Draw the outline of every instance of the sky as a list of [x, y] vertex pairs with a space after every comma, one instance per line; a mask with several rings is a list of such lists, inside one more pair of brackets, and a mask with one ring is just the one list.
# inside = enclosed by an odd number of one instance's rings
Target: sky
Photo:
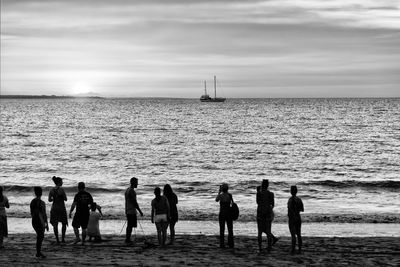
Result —
[[204, 80], [209, 92], [213, 92], [213, 75], [217, 76], [218, 96], [230, 98], [309, 97], [400, 97], [400, 0], [270, 0], [266, 1], [204, 0], [76, 0], [1, 0], [1, 94], [60, 95], [95, 94], [107, 97], [168, 97], [199, 98], [204, 92]]

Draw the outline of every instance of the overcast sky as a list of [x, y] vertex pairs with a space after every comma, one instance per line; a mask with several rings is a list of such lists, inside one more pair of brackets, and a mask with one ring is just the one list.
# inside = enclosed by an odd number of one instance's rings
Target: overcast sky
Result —
[[91, 92], [107, 96], [156, 97], [183, 97], [198, 98], [204, 91], [203, 81], [207, 80], [211, 92], [213, 75], [217, 75], [220, 95], [228, 98], [247, 97], [400, 97], [400, 1], [396, 0], [271, 0], [267, 1], [163, 0], [130, 1], [126, 0], [41, 0], [1, 0], [1, 94], [49, 94], [64, 95]]

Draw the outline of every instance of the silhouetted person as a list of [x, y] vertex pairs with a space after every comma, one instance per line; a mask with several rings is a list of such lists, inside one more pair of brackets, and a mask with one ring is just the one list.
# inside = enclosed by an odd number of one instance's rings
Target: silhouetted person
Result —
[[[94, 202], [91, 206], [91, 211], [89, 217], [88, 225], [87, 229], [87, 233], [89, 237], [89, 242], [91, 242], [93, 237], [95, 242], [101, 242], [101, 236], [99, 226], [99, 221], [102, 217], [101, 208], [95, 203]], [[96, 209], [100, 210], [97, 213]]]
[[233, 221], [232, 218], [230, 214], [230, 208], [232, 201], [233, 203], [233, 199], [232, 194], [228, 193], [228, 188], [229, 190], [228, 184], [224, 183], [219, 187], [219, 192], [216, 198], [216, 202], [220, 202], [219, 222], [220, 230], [220, 247], [223, 248], [225, 247], [224, 239], [225, 227], [225, 223], [226, 223], [228, 230], [228, 246], [231, 248], [235, 247], [234, 246], [233, 225]]
[[[75, 195], [74, 200], [71, 206], [69, 217], [72, 218], [72, 213], [76, 206], [76, 211], [73, 220], [72, 224], [76, 238], [73, 244], [76, 244], [81, 241], [83, 246], [84, 245], [87, 233], [87, 229], [89, 218], [90, 213], [89, 208], [93, 203], [93, 199], [90, 193], [85, 191], [85, 182], [78, 182], [78, 193]], [[79, 236], [79, 230], [80, 226], [82, 229], [82, 241]]]
[[257, 216], [258, 238], [258, 242], [259, 250], [262, 251], [262, 233], [265, 233], [267, 235], [268, 245], [267, 250], [270, 251], [272, 247], [272, 245], [278, 241], [278, 238], [274, 237], [271, 232], [271, 228], [274, 217], [273, 209], [274, 207], [274, 194], [268, 190], [269, 182], [267, 179], [263, 179], [261, 187], [257, 187], [257, 191], [256, 200], [258, 206], [257, 209]]
[[295, 252], [296, 240], [296, 235], [298, 240], [299, 254], [301, 251], [302, 244], [301, 229], [301, 219], [300, 212], [304, 212], [304, 208], [302, 200], [298, 197], [296, 196], [297, 194], [297, 187], [295, 186], [291, 186], [291, 193], [292, 197], [289, 198], [287, 206], [288, 208], [289, 225], [289, 229], [291, 234], [292, 244], [292, 248], [291, 252], [293, 253]]
[[169, 223], [170, 231], [170, 244], [173, 244], [175, 239], [175, 225], [178, 220], [178, 209], [177, 211], [178, 198], [176, 194], [173, 191], [170, 185], [166, 184], [164, 187], [163, 191], [163, 195], [168, 199], [169, 207], [170, 205], [170, 219]]
[[168, 223], [170, 216], [170, 208], [167, 197], [161, 195], [161, 189], [157, 186], [154, 191], [155, 197], [152, 201], [151, 204], [152, 209], [151, 212], [151, 222], [156, 224], [156, 226], [159, 245], [162, 247], [164, 247], [166, 240], [167, 233]]
[[4, 237], [6, 237], [8, 236], [8, 232], [7, 219], [6, 212], [5, 208], [10, 208], [8, 199], [3, 193], [3, 188], [4, 187], [0, 186], [0, 249], [4, 248], [3, 241]]
[[65, 239], [66, 229], [68, 222], [67, 213], [65, 205], [65, 201], [67, 201], [67, 197], [63, 188], [62, 187], [63, 182], [61, 177], [52, 176], [54, 177], [52, 179], [55, 184], [54, 188], [50, 190], [48, 198], [48, 202], [53, 202], [50, 212], [50, 222], [53, 226], [56, 239], [57, 243], [59, 243], [58, 228], [58, 222], [62, 223], [62, 238], [61, 242], [65, 244]]
[[37, 196], [31, 201], [30, 206], [30, 211], [32, 219], [32, 225], [37, 235], [36, 248], [36, 257], [45, 258], [45, 257], [41, 252], [42, 243], [44, 239], [44, 236], [45, 230], [49, 230], [47, 219], [45, 203], [41, 200], [42, 192], [42, 188], [40, 187], [34, 187], [35, 196]]
[[134, 189], [137, 188], [138, 184], [138, 179], [134, 177], [130, 179], [130, 186], [125, 192], [125, 211], [127, 219], [126, 237], [125, 242], [125, 243], [129, 245], [133, 243], [131, 240], [132, 228], [136, 228], [137, 226], [137, 211], [139, 211], [140, 215], [143, 216], [143, 214], [141, 210], [137, 201], [137, 198], [136, 193]]

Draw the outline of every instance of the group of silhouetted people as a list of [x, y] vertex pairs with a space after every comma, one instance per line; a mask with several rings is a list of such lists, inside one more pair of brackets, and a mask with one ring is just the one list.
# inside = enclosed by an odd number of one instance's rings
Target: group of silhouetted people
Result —
[[[268, 190], [269, 184], [269, 180], [263, 179], [261, 186], [257, 187], [256, 201], [257, 205], [257, 217], [258, 241], [259, 251], [262, 252], [262, 235], [264, 232], [267, 236], [267, 251], [271, 251], [272, 246], [278, 241], [278, 238], [273, 235], [271, 231], [272, 222], [274, 219], [274, 214], [273, 209], [275, 205], [274, 194]], [[229, 186], [224, 182], [220, 187], [219, 192], [215, 200], [220, 203], [219, 221], [220, 231], [220, 247], [225, 249], [225, 224], [227, 225], [228, 233], [228, 246], [234, 249], [233, 221], [232, 216], [232, 211], [231, 207], [233, 202], [232, 194], [228, 193]], [[300, 212], [304, 212], [304, 207], [301, 199], [297, 195], [297, 186], [291, 186], [291, 196], [287, 204], [289, 221], [288, 222], [292, 240], [292, 247], [291, 252], [294, 253], [297, 239], [298, 243], [299, 252], [301, 252], [302, 245], [301, 228], [301, 219]]]
[[[156, 224], [158, 242], [161, 247], [165, 246], [168, 225], [170, 229], [170, 240], [169, 244], [173, 244], [175, 237], [175, 225], [178, 220], [178, 209], [177, 211], [178, 198], [169, 184], [165, 184], [163, 191], [163, 195], [161, 195], [161, 190], [158, 186], [154, 190], [155, 197], [151, 203], [151, 222]], [[131, 239], [132, 229], [137, 227], [137, 213], [138, 211], [142, 217], [143, 213], [138, 205], [135, 189], [138, 185], [138, 179], [134, 177], [130, 179], [130, 187], [125, 190], [125, 211], [127, 219], [126, 235], [125, 242], [127, 245], [134, 244]]]
[[[89, 236], [89, 241], [102, 242], [99, 226], [99, 221], [103, 215], [100, 206], [95, 203], [91, 194], [85, 190], [84, 182], [78, 182], [78, 190], [70, 209], [69, 215], [72, 219], [72, 212], [76, 210], [72, 221], [75, 237], [74, 244], [81, 242], [85, 244], [86, 237]], [[175, 237], [175, 225], [178, 220], [178, 198], [169, 184], [165, 184], [162, 195], [160, 186], [154, 189], [155, 198], [151, 202], [151, 222], [156, 225], [158, 242], [160, 247], [164, 247], [166, 243], [168, 226], [170, 230], [170, 239], [169, 244], [173, 244]], [[274, 219], [274, 194], [268, 190], [269, 180], [263, 180], [261, 186], [257, 187], [256, 201], [257, 207], [258, 247], [262, 252], [262, 234], [265, 233], [267, 237], [267, 250], [270, 251], [272, 247], [279, 239], [271, 233], [271, 226]], [[53, 226], [56, 243], [65, 243], [65, 237], [68, 220], [65, 204], [67, 197], [62, 187], [63, 183], [62, 178], [54, 176], [53, 180], [55, 187], [50, 190], [48, 199], [52, 204], [50, 212], [50, 222]], [[233, 197], [228, 191], [228, 184], [223, 183], [215, 200], [220, 203], [219, 221], [220, 231], [219, 243], [221, 248], [225, 248], [225, 223], [228, 230], [228, 246], [234, 249], [233, 219], [232, 212]], [[37, 236], [36, 249], [36, 257], [45, 257], [41, 251], [45, 230], [49, 230], [45, 201], [41, 200], [42, 192], [42, 187], [34, 187], [35, 198], [30, 202], [30, 209], [32, 224]], [[298, 241], [299, 253], [302, 247], [301, 228], [301, 219], [300, 212], [304, 211], [302, 200], [297, 195], [297, 186], [291, 186], [291, 196], [287, 203], [290, 233], [292, 238], [292, 253], [294, 253], [296, 244], [296, 236]], [[131, 245], [135, 242], [131, 241], [132, 229], [137, 227], [137, 213], [144, 216], [138, 204], [135, 189], [138, 185], [138, 179], [134, 177], [130, 179], [130, 185], [125, 192], [126, 235], [124, 244]], [[8, 232], [5, 208], [9, 208], [8, 198], [3, 194], [3, 189], [0, 185], [0, 248], [3, 248], [3, 237], [7, 237]], [[61, 242], [58, 233], [58, 223], [61, 223]], [[80, 238], [79, 228], [83, 230]]]

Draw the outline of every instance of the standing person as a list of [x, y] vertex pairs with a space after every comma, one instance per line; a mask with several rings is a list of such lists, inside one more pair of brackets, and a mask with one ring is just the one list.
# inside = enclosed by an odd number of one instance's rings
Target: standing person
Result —
[[170, 240], [169, 244], [173, 244], [175, 239], [175, 225], [178, 220], [178, 209], [177, 211], [178, 198], [176, 194], [173, 191], [170, 185], [166, 183], [163, 190], [163, 194], [168, 200], [169, 205], [170, 209], [170, 219], [169, 223], [170, 231]]
[[216, 198], [216, 202], [220, 202], [219, 222], [220, 230], [220, 247], [223, 248], [225, 247], [224, 238], [225, 227], [225, 223], [226, 223], [228, 230], [228, 245], [230, 248], [234, 248], [233, 225], [233, 221], [230, 214], [230, 208], [232, 201], [233, 203], [233, 199], [232, 194], [228, 193], [228, 188], [229, 190], [228, 184], [224, 183], [219, 187], [219, 192]]
[[125, 192], [125, 211], [127, 219], [126, 237], [125, 242], [126, 244], [130, 245], [134, 242], [131, 241], [132, 228], [136, 228], [137, 226], [137, 211], [139, 211], [140, 215], [143, 216], [143, 214], [137, 202], [137, 198], [136, 193], [134, 189], [137, 188], [138, 184], [138, 179], [134, 177], [130, 179], [130, 186]]
[[62, 187], [63, 183], [62, 178], [54, 176], [53, 175], [52, 179], [56, 186], [50, 190], [48, 198], [48, 202], [53, 202], [50, 212], [50, 222], [53, 226], [56, 239], [57, 243], [60, 243], [58, 233], [58, 222], [62, 223], [62, 237], [61, 242], [65, 244], [65, 239], [66, 229], [68, 222], [67, 213], [65, 205], [65, 201], [67, 201], [67, 197], [63, 188]]
[[154, 191], [155, 197], [152, 201], [151, 204], [152, 209], [151, 212], [151, 223], [155, 223], [157, 231], [158, 241], [160, 246], [163, 247], [165, 246], [166, 238], [167, 233], [166, 232], [168, 227], [168, 223], [170, 216], [170, 207], [168, 201], [168, 200], [165, 196], [161, 196], [161, 189], [157, 186]]
[[0, 249], [4, 248], [3, 241], [4, 237], [7, 237], [8, 235], [7, 219], [6, 212], [5, 208], [9, 208], [9, 203], [8, 199], [3, 193], [3, 188], [4, 187], [0, 186]]
[[[91, 242], [93, 237], [95, 242], [100, 242], [102, 241], [99, 227], [99, 221], [102, 217], [102, 214], [100, 206], [99, 206], [94, 202], [91, 206], [91, 211], [89, 217], [88, 225], [87, 229], [87, 233], [89, 237], [89, 242]], [[100, 210], [97, 213], [96, 209]]]
[[[73, 203], [72, 203], [69, 215], [70, 219], [72, 217], [72, 213], [76, 206], [76, 212], [74, 216], [72, 224], [76, 238], [73, 244], [76, 244], [81, 241], [83, 246], [84, 245], [87, 233], [87, 227], [89, 219], [89, 208], [93, 203], [93, 199], [90, 193], [85, 191], [85, 182], [78, 182], [78, 193], [75, 195]], [[80, 226], [82, 229], [82, 240], [79, 237], [79, 230]]]
[[32, 219], [32, 225], [37, 235], [36, 248], [36, 257], [45, 258], [45, 256], [41, 252], [42, 243], [44, 239], [44, 236], [45, 230], [49, 230], [47, 219], [45, 203], [41, 200], [42, 192], [42, 188], [40, 187], [34, 187], [35, 196], [37, 196], [31, 201], [30, 206], [30, 211]]
[[299, 197], [295, 196], [297, 195], [297, 186], [291, 186], [291, 193], [292, 197], [289, 198], [287, 206], [288, 208], [289, 225], [289, 229], [291, 234], [292, 244], [292, 248], [291, 252], [293, 253], [295, 252], [296, 240], [296, 234], [298, 241], [299, 253], [301, 253], [302, 244], [301, 229], [301, 219], [300, 212], [304, 212], [304, 206], [302, 201]]
[[257, 216], [258, 238], [258, 242], [260, 253], [262, 249], [262, 233], [266, 233], [268, 241], [268, 245], [267, 250], [270, 251], [272, 247], [278, 240], [278, 238], [274, 237], [271, 231], [272, 222], [274, 218], [273, 207], [274, 209], [274, 194], [268, 190], [269, 182], [266, 178], [262, 182], [261, 188], [257, 186], [257, 190], [256, 201], [258, 206], [257, 209]]

